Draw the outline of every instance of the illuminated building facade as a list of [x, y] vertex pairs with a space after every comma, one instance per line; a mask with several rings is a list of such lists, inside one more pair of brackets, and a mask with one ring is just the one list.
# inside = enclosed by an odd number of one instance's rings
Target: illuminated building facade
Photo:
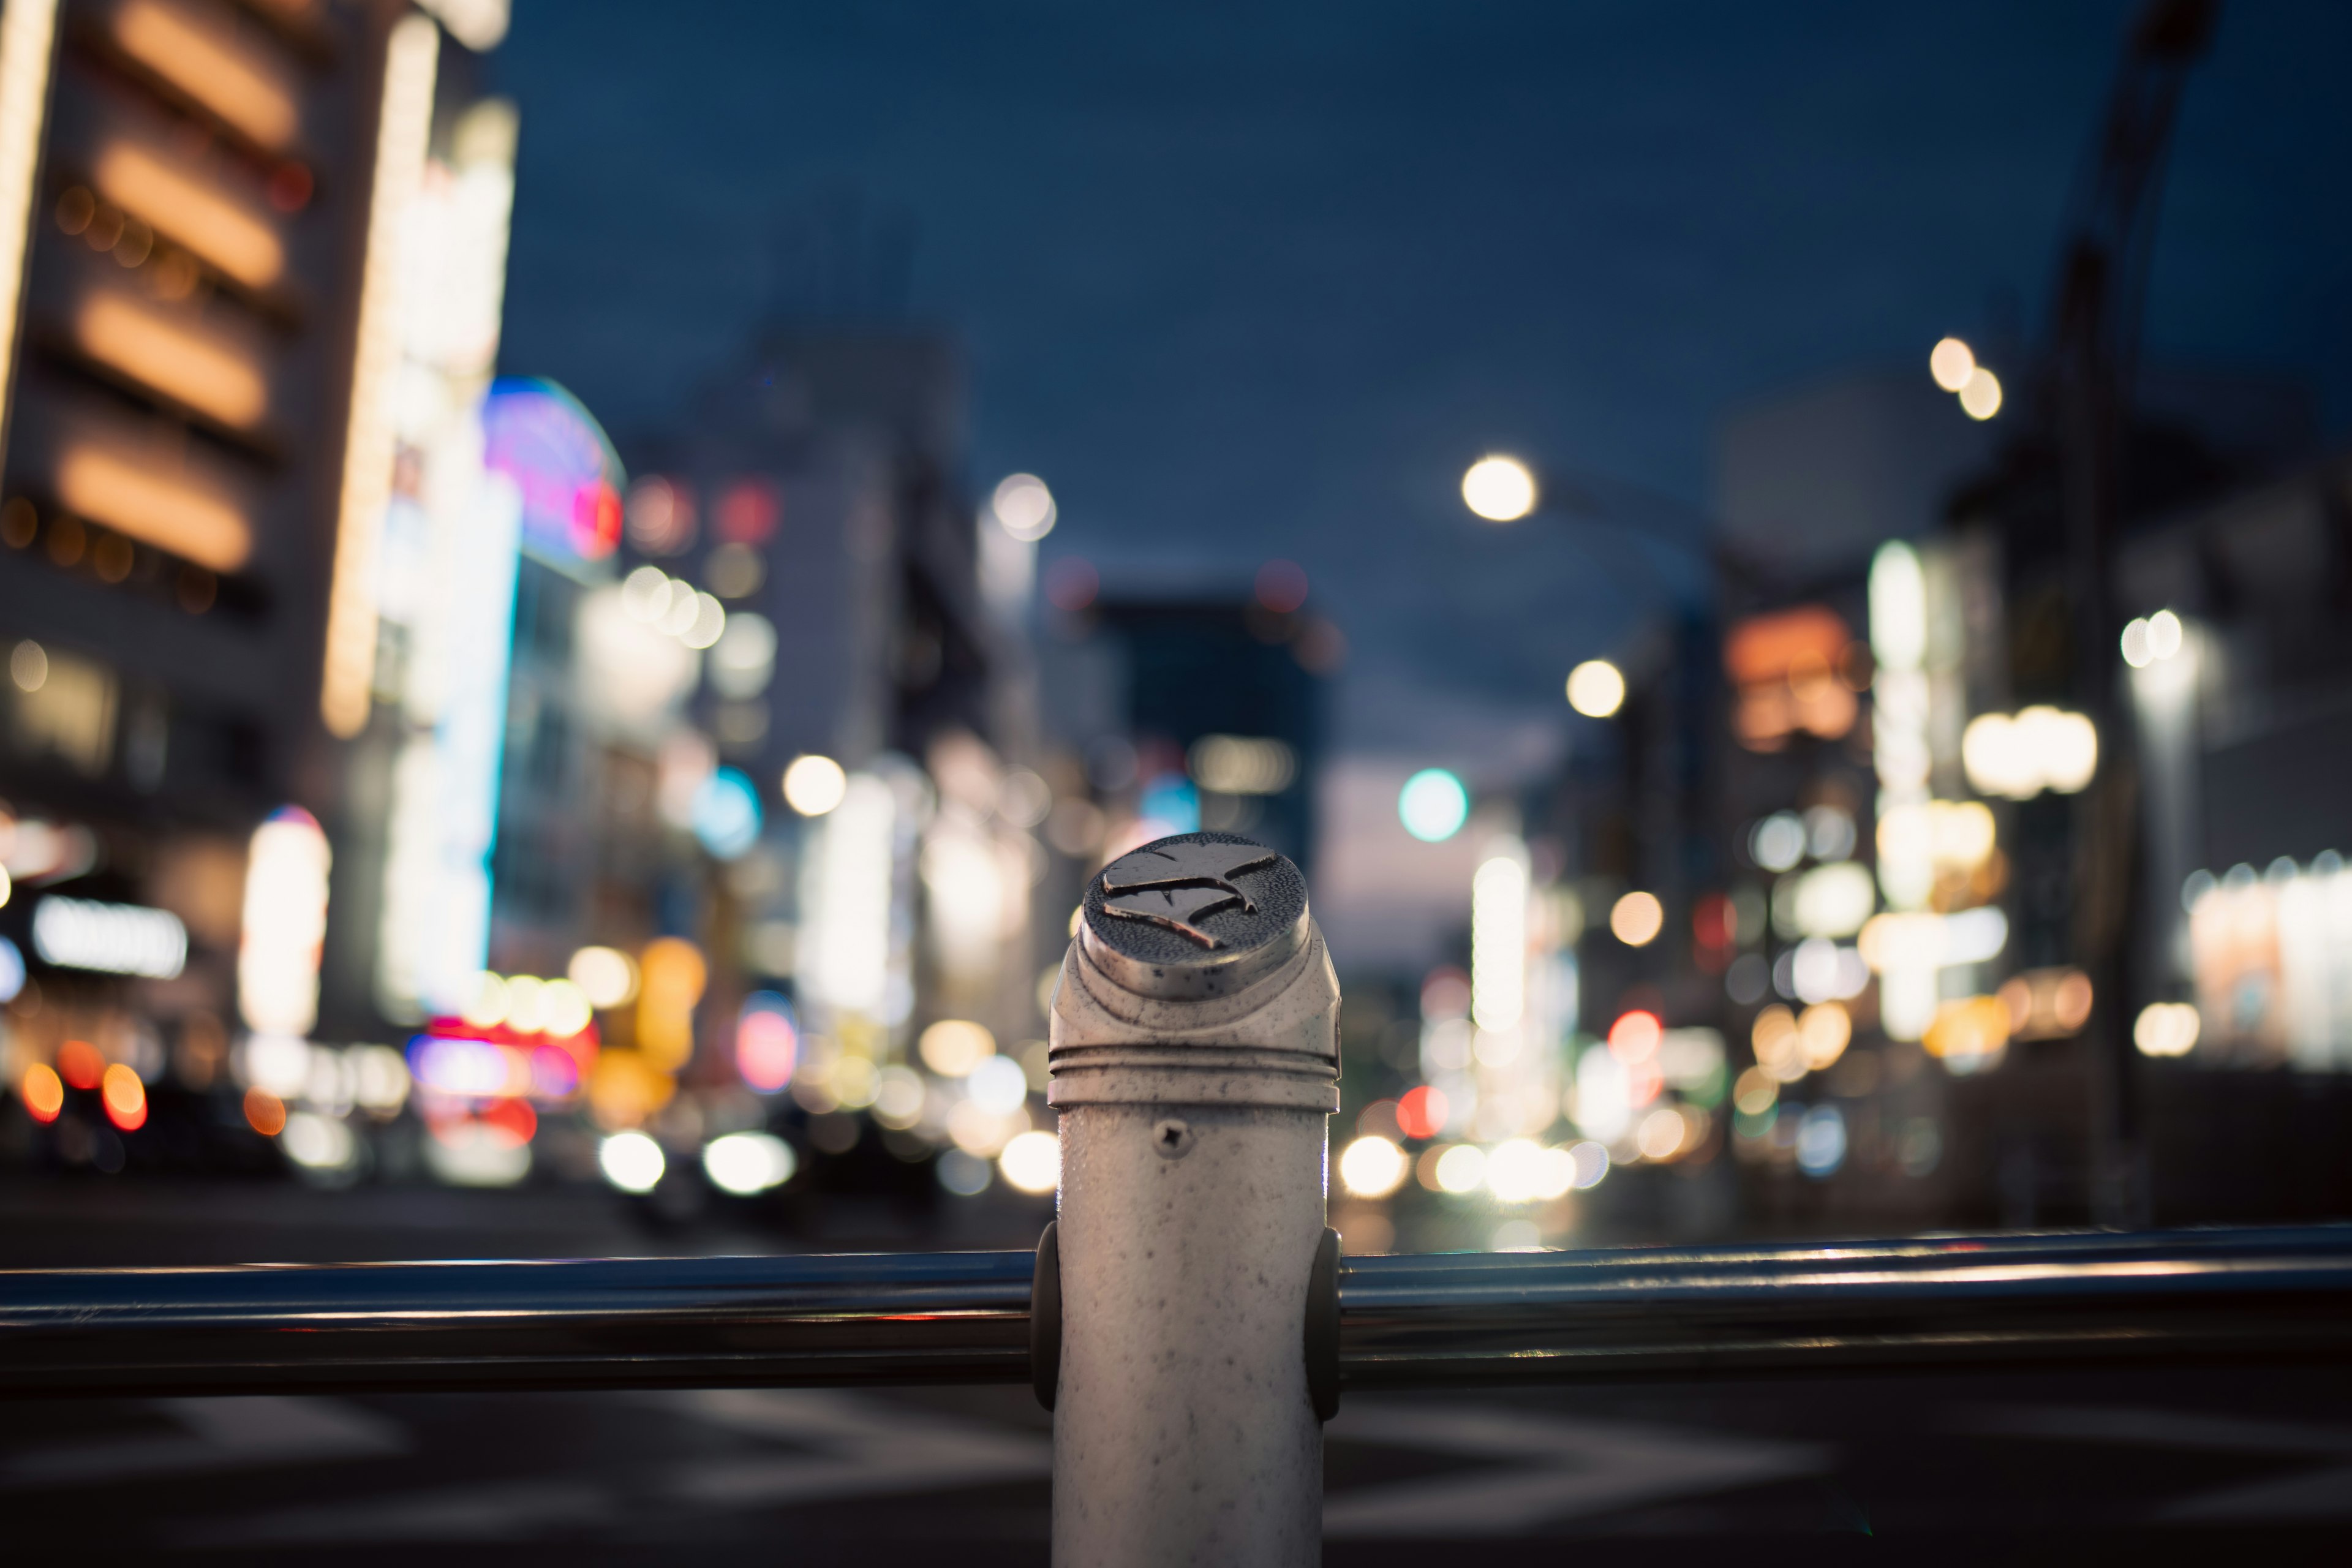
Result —
[[1723, 583], [1725, 713], [1714, 784], [1721, 879], [1691, 907], [1697, 964], [1719, 988], [1731, 1052], [1727, 1142], [1747, 1205], [1781, 1224], [1913, 1226], [1930, 1222], [1948, 1200], [1953, 1079], [1997, 1065], [2000, 1050], [1942, 1018], [1946, 1001], [1990, 991], [2008, 949], [2002, 878], [1989, 809], [1970, 797], [1959, 746], [1986, 657], [1984, 558], [1934, 539], [1948, 494], [1984, 461], [1996, 438], [1923, 374], [1890, 369], [1831, 378], [1737, 411], [1717, 433], [1717, 505], [1725, 550], [1742, 568]]
[[[250, 1089], [249, 1131], [346, 1166], [354, 1144], [343, 1118], [398, 1108], [406, 1079], [381, 1056], [310, 1043], [375, 1037], [363, 956], [377, 823], [340, 741], [362, 730], [378, 690], [378, 546], [401, 440], [419, 403], [400, 356], [429, 319], [447, 365], [495, 352], [512, 142], [512, 111], [475, 102], [470, 50], [407, 4], [329, 5], [310, 0], [51, 0], [0, 12], [0, 289], [5, 289], [5, 468], [0, 468], [0, 629], [13, 658], [0, 766], [19, 887], [0, 921], [32, 971], [9, 1018], [9, 1075], [82, 1040], [154, 1092], [158, 1131], [184, 1159], [274, 1162], [265, 1144], [191, 1151], [173, 1128], [218, 1121], [197, 1104]], [[496, 253], [464, 289], [442, 277], [418, 291], [402, 275], [452, 135], [505, 173], [490, 218]], [[121, 1163], [123, 1148], [82, 1135], [70, 1103], [58, 1126], [58, 1157]], [[168, 976], [151, 961], [162, 946], [141, 910], [173, 921], [185, 945]], [[477, 5], [472, 43], [487, 47], [500, 31]], [[50, 951], [32, 927], [53, 900]]]
[[2168, 1219], [2337, 1212], [2352, 1190], [2345, 1132], [2352, 1121], [2352, 810], [2343, 791], [2352, 666], [2346, 646], [2347, 466], [2339, 458], [2291, 466], [2213, 500], [2153, 519], [2119, 553], [2116, 601], [2127, 620], [2116, 643], [2132, 710], [2142, 838], [2132, 1030], [2154, 1205]]
[[[2334, 1067], [2344, 936], [2331, 923], [2343, 808], [2300, 787], [2286, 752], [2317, 758], [2334, 740], [2323, 713], [2342, 677], [2329, 624], [2328, 468], [2218, 502], [2235, 480], [2291, 463], [2312, 424], [2293, 389], [2246, 378], [2154, 373], [2144, 378], [2130, 441], [2115, 593], [2135, 617], [2108, 645], [2127, 672], [2133, 722], [2118, 736], [2081, 710], [2053, 474], [2030, 441], [1996, 447], [1956, 408], [1895, 418], [1909, 392], [1865, 406], [1873, 376], [1801, 393], [1735, 416], [1722, 442], [1722, 510], [1751, 571], [1731, 584], [1724, 668], [1733, 689], [1722, 778], [1723, 835], [1737, 868], [1725, 891], [1723, 981], [1753, 1060], [1734, 1085], [1736, 1151], [1746, 1158], [1748, 1202], [1784, 1223], [1889, 1226], [2082, 1219], [2101, 1212], [2099, 1127], [2126, 1126], [2158, 1218], [2218, 1218], [2324, 1207], [2341, 1173], [2291, 1191], [2276, 1150], [2223, 1155], [2224, 1098], [2278, 1098], [2277, 1116], [2340, 1117], [2340, 1092], [2268, 1079], [2184, 1078], [2200, 1065]], [[2101, 826], [2091, 786], [2116, 767], [2136, 773], [2138, 845], [2116, 861], [2087, 858]], [[2086, 954], [2100, 922], [2128, 921], [2133, 942], [2123, 996], [2097, 996]], [[2138, 1037], [2139, 1067], [2110, 1071], [2086, 1029], [2096, 1005]], [[2271, 531], [2256, 545], [2242, 525], [2258, 516]]]

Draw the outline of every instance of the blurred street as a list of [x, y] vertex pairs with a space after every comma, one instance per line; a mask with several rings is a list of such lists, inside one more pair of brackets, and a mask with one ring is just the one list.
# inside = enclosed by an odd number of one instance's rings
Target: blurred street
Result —
[[[1865, 1549], [1912, 1563], [2081, 1562], [2088, 1554], [2170, 1550], [2255, 1550], [2268, 1562], [2337, 1562], [2352, 1504], [2352, 1435], [2344, 1378], [2285, 1373], [2172, 1379], [2157, 1400], [2137, 1376], [1853, 1382], [1352, 1399], [1328, 1431], [1327, 1563], [1397, 1565], [1475, 1552], [1481, 1563], [1541, 1564], [1595, 1551], [1660, 1563], [1853, 1561]], [[395, 1562], [634, 1563], [705, 1554], [798, 1564], [1043, 1564], [1049, 1523], [1050, 1424], [1024, 1390], [910, 1393], [746, 1391], [647, 1394], [194, 1399], [144, 1405], [16, 1406], [0, 1470], [16, 1550], [35, 1556], [229, 1555], [245, 1562]]]

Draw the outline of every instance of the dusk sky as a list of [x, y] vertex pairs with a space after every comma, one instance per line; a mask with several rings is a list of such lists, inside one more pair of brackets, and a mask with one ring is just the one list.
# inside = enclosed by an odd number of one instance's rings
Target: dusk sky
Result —
[[[973, 491], [1014, 468], [1045, 475], [1063, 506], [1046, 553], [1084, 553], [1114, 586], [1187, 575], [1239, 585], [1268, 556], [1297, 559], [1353, 644], [1340, 733], [1356, 749], [1489, 748], [1569, 723], [1557, 682], [1570, 662], [1623, 644], [1655, 585], [1622, 554], [1535, 521], [1502, 533], [1469, 521], [1454, 490], [1462, 467], [1488, 448], [1612, 476], [1704, 509], [1713, 428], [1741, 400], [1857, 364], [1918, 365], [1939, 334], [1980, 332], [2003, 289], [2040, 328], [2065, 198], [2135, 7], [2121, 4], [1811, 5], [1309, 4], [1237, 5], [622, 4], [622, 0], [522, 0], [492, 72], [524, 114], [504, 368], [561, 379], [618, 432], [660, 426], [772, 306], [779, 229], [842, 192], [915, 232], [908, 314], [955, 333], [971, 359]], [[2190, 82], [2165, 200], [2146, 326], [2151, 356], [2285, 371], [2313, 383], [2334, 439], [2352, 418], [2352, 120], [2341, 107], [2352, 7], [2269, 2], [2226, 5], [2215, 49]]]

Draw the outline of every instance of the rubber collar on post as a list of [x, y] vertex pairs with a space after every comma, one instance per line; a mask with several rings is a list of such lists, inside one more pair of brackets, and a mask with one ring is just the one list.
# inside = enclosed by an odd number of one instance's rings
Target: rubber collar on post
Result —
[[1310, 1402], [1319, 1420], [1328, 1422], [1338, 1413], [1340, 1394], [1339, 1354], [1339, 1233], [1327, 1226], [1318, 1244], [1310, 1271], [1304, 1323], [1305, 1366]]
[[1061, 1361], [1062, 1310], [1055, 1225], [1049, 1221], [1037, 1245], [1030, 1309], [1030, 1365], [1033, 1389], [1040, 1405], [1049, 1412], [1055, 1408]]

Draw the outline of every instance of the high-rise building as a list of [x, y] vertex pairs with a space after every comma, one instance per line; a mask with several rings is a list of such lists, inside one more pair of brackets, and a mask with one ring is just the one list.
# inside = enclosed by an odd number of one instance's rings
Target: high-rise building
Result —
[[1312, 874], [1314, 784], [1323, 748], [1326, 684], [1318, 669], [1329, 627], [1304, 613], [1302, 574], [1299, 596], [1276, 609], [1262, 597], [1237, 601], [1110, 597], [1085, 609], [1097, 631], [1117, 651], [1120, 713], [1133, 753], [1137, 818], [1167, 832], [1213, 830], [1242, 833], [1286, 854]]
[[[1012, 1047], [1038, 1031], [1032, 890], [1045, 850], [1033, 835], [1052, 800], [1041, 777], [1019, 765], [1031, 742], [1004, 723], [1013, 628], [982, 606], [974, 519], [961, 500], [962, 372], [952, 345], [936, 334], [886, 324], [773, 327], [704, 389], [676, 425], [624, 441], [630, 466], [623, 608], [698, 595], [724, 612], [687, 715], [662, 749], [662, 774], [740, 798], [745, 829], [692, 932], [709, 944], [713, 1037], [735, 1036], [734, 1008], [789, 1004], [805, 1032], [791, 1089], [803, 1114], [821, 1119], [870, 1107], [877, 1073], [912, 1074], [918, 1034], [942, 1020]], [[944, 1141], [938, 1110], [956, 1102], [953, 1085], [930, 1100], [926, 1132], [896, 1110], [891, 1134], [919, 1154]], [[1001, 1107], [961, 1141], [966, 1164], [1017, 1131]]]
[[958, 498], [963, 435], [961, 365], [947, 341], [918, 331], [850, 328], [772, 330], [741, 362], [701, 389], [687, 419], [627, 443], [636, 484], [631, 494], [627, 553], [688, 577], [728, 605], [731, 639], [714, 649], [700, 712], [724, 759], [769, 782], [798, 753], [824, 753], [855, 767], [885, 749], [919, 757], [933, 732], [949, 726], [984, 730], [989, 673], [971, 521]]
[[77, 1033], [150, 1083], [222, 1079], [231, 1042], [371, 1026], [363, 963], [341, 925], [369, 902], [377, 801], [352, 789], [350, 740], [366, 730], [384, 681], [381, 556], [388, 508], [415, 488], [417, 431], [486, 382], [496, 345], [513, 139], [512, 110], [478, 99], [470, 62], [503, 31], [504, 5], [441, 4], [457, 31], [397, 0], [12, 0], [0, 14], [0, 333], [5, 450], [0, 479], [0, 632], [12, 656], [0, 763], [16, 890], [0, 921], [29, 957], [42, 1003], [16, 1009], [15, 1056], [37, 1060]]

